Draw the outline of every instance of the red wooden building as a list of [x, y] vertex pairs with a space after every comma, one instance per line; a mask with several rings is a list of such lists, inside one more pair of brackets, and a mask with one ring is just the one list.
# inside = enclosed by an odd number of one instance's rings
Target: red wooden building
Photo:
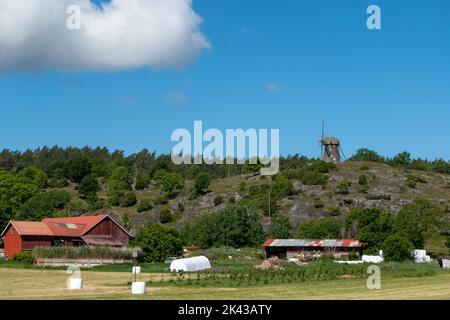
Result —
[[4, 230], [1, 235], [4, 240], [4, 252], [5, 256], [10, 258], [23, 251], [30, 251], [39, 246], [60, 246], [103, 245], [117, 247], [126, 247], [132, 237], [128, 232], [108, 215], [98, 215], [94, 216], [88, 216], [45, 219], [39, 222], [21, 221], [10, 221]]

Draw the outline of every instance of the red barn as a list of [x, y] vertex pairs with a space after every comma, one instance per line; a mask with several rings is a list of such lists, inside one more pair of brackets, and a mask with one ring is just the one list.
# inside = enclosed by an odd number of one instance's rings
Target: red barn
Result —
[[108, 215], [97, 215], [95, 216], [67, 217], [68, 218], [51, 218], [45, 219], [39, 222], [21, 221], [10, 221], [4, 230], [1, 235], [4, 240], [4, 252], [5, 256], [10, 258], [23, 251], [32, 251], [35, 247], [42, 246], [71, 246], [92, 245], [90, 246], [103, 245], [117, 247], [126, 247], [132, 237], [128, 232]]

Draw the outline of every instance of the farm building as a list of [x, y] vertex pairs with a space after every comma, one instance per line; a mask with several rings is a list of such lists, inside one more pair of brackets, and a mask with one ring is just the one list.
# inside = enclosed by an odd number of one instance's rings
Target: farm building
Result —
[[51, 218], [45, 219], [39, 222], [21, 221], [10, 221], [1, 234], [4, 240], [4, 253], [6, 257], [11, 257], [23, 251], [32, 251], [35, 247], [64, 246], [79, 246], [83, 245], [96, 246], [102, 245], [116, 247], [126, 247], [132, 237], [128, 232], [108, 215], [98, 215], [94, 216], [87, 216], [60, 218]]
[[315, 255], [320, 255], [328, 253], [336, 255], [340, 255], [352, 253], [358, 254], [362, 254], [362, 243], [356, 240], [347, 240], [349, 239], [341, 240], [337, 239], [333, 240], [317, 240], [295, 239], [269, 239], [262, 245], [265, 249], [267, 258], [268, 257], [276, 256], [283, 259], [286, 258], [294, 258], [302, 254]]

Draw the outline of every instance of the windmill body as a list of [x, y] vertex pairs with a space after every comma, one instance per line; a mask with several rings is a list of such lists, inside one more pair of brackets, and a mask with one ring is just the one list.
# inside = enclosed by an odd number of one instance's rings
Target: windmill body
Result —
[[324, 162], [331, 163], [340, 163], [341, 161], [340, 148], [340, 142], [337, 138], [333, 137], [327, 137], [323, 139], [322, 138], [321, 144], [322, 142], [322, 159]]

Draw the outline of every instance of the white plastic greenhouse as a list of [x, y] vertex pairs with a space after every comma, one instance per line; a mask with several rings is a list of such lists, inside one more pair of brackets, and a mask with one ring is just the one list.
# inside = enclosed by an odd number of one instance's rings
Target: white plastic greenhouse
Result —
[[170, 270], [173, 272], [178, 272], [182, 271], [187, 272], [192, 272], [204, 270], [211, 269], [211, 266], [209, 261], [207, 257], [203, 256], [200, 256], [196, 257], [182, 259], [178, 259], [173, 261], [170, 266]]

